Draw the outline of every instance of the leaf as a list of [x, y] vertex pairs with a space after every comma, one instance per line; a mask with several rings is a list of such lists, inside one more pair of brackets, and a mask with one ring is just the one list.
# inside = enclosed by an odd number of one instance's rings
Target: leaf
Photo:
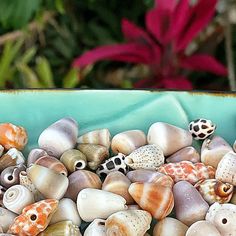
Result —
[[63, 0], [55, 0], [55, 6], [57, 10], [59, 13], [64, 14], [65, 12], [64, 4]]
[[63, 81], [63, 88], [73, 88], [77, 86], [80, 80], [79, 74], [77, 69], [74, 68], [70, 69], [70, 70], [64, 78]]
[[35, 55], [37, 51], [37, 48], [34, 46], [26, 50], [20, 59], [20, 62], [24, 64], [28, 64], [33, 58]]

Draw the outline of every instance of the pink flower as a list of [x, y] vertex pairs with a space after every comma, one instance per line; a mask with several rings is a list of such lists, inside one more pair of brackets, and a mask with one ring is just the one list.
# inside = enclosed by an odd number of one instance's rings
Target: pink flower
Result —
[[140, 63], [148, 65], [153, 73], [153, 77], [139, 81], [135, 85], [135, 87], [162, 88], [192, 89], [192, 85], [185, 75], [186, 70], [207, 71], [219, 75], [227, 75], [227, 71], [225, 67], [212, 56], [205, 54], [195, 54], [188, 57], [185, 53], [185, 49], [197, 34], [207, 25], [214, 15], [217, 0], [199, 0], [196, 5], [190, 5], [189, 0], [156, 0], [156, 6], [146, 13], [146, 31], [126, 19], [122, 19], [122, 31], [127, 43], [120, 44], [101, 46], [87, 52], [73, 62], [74, 67], [82, 67], [100, 60], [106, 59], [134, 63]]

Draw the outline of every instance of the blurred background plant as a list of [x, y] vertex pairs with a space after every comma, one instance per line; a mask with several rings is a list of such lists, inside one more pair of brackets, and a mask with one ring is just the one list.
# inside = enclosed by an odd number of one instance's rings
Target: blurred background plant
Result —
[[[0, 88], [75, 88], [133, 88], [135, 82], [149, 77], [151, 73], [148, 67], [144, 65], [105, 61], [89, 65], [84, 68], [72, 68], [73, 59], [98, 46], [124, 42], [121, 30], [121, 22], [124, 17], [141, 27], [145, 27], [145, 13], [154, 6], [154, 0], [119, 1], [113, 0], [24, 0], [24, 4], [19, 0], [0, 0]], [[191, 42], [187, 49], [188, 53], [199, 52], [208, 53], [215, 56], [219, 61], [228, 66], [229, 77], [222, 77], [203, 72], [192, 72], [187, 75], [195, 89], [235, 90], [236, 40], [236, 5], [235, 0], [220, 0], [213, 22]]]

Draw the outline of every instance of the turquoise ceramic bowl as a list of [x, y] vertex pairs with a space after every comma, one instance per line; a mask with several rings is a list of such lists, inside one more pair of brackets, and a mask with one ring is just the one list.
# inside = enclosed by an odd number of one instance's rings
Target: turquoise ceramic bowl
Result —
[[18, 90], [14, 91], [0, 91], [0, 98], [1, 105], [0, 114], [0, 122], [11, 122], [15, 124], [23, 126], [27, 129], [29, 136], [29, 143], [26, 152], [33, 147], [37, 147], [37, 140], [42, 130], [55, 121], [63, 117], [70, 116], [78, 121], [80, 129], [79, 134], [98, 128], [109, 128], [113, 135], [119, 132], [129, 129], [140, 129], [146, 132], [152, 123], [159, 121], [167, 122], [186, 129], [189, 121], [201, 117], [213, 120], [217, 125], [216, 134], [223, 136], [231, 145], [236, 137], [236, 95], [231, 93], [178, 92], [174, 91], [119, 90]]

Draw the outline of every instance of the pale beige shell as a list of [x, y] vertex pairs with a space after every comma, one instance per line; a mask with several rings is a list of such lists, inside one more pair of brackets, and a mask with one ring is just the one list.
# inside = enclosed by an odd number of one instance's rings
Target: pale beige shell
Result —
[[112, 139], [111, 144], [111, 148], [114, 154], [123, 153], [124, 155], [128, 155], [135, 150], [140, 147], [145, 145], [146, 143], [146, 136], [144, 132], [140, 130], [129, 130], [115, 135]]
[[84, 236], [107, 236], [106, 233], [105, 224], [105, 220], [101, 219], [95, 219], [87, 228], [84, 233]]
[[2, 207], [0, 207], [0, 227], [2, 227], [3, 231], [3, 232], [7, 232], [7, 231], [12, 223], [14, 222], [15, 217], [17, 217], [17, 215], [9, 210]]
[[120, 236], [143, 236], [148, 229], [150, 228], [150, 224], [152, 219], [151, 214], [146, 211], [140, 210], [127, 210], [125, 211], [120, 211], [115, 213], [108, 217], [108, 218], [105, 223], [106, 233], [107, 236], [115, 236], [113, 235]]
[[27, 167], [31, 166], [29, 165], [35, 163], [36, 160], [43, 156], [44, 156], [48, 155], [46, 151], [42, 149], [36, 148], [37, 149], [32, 149], [29, 154], [27, 160]]
[[0, 146], [0, 157], [1, 157], [4, 151], [4, 148], [1, 144]]
[[104, 146], [108, 148], [110, 148], [110, 146], [111, 140], [110, 142], [111, 136], [110, 131], [107, 129], [97, 129], [99, 130], [94, 130], [87, 133], [86, 133], [78, 138], [78, 143], [85, 143], [96, 144]]
[[121, 196], [126, 200], [127, 204], [131, 204], [135, 202], [134, 201], [130, 194], [129, 195], [128, 189], [131, 183], [131, 181], [122, 173], [118, 171], [115, 171], [108, 174], [104, 182], [103, 183], [102, 188], [103, 190], [111, 192], [117, 194]]
[[167, 217], [163, 219], [156, 224], [153, 231], [153, 236], [185, 236], [186, 231], [188, 230], [188, 226], [187, 226], [180, 221], [174, 218], [168, 217]]
[[34, 164], [28, 168], [27, 171], [27, 175], [34, 185], [45, 198], [50, 198], [59, 200], [63, 197], [68, 187], [69, 182], [67, 177], [61, 174], [59, 174], [45, 167]]
[[32, 193], [25, 187], [21, 185], [15, 185], [11, 187], [5, 192], [5, 193], [3, 197], [3, 203], [6, 208], [13, 212], [17, 214], [21, 214], [23, 208], [33, 203], [34, 203], [34, 197]]
[[78, 149], [86, 156], [88, 167], [93, 170], [96, 170], [101, 163], [107, 158], [109, 157], [109, 150], [105, 146], [93, 144], [78, 144], [77, 149]]
[[61, 162], [66, 166], [67, 170], [71, 173], [77, 170], [80, 170], [85, 168], [87, 164], [86, 156], [80, 151], [75, 149], [70, 149], [72, 150], [67, 150], [67, 151], [63, 153], [60, 159]]

